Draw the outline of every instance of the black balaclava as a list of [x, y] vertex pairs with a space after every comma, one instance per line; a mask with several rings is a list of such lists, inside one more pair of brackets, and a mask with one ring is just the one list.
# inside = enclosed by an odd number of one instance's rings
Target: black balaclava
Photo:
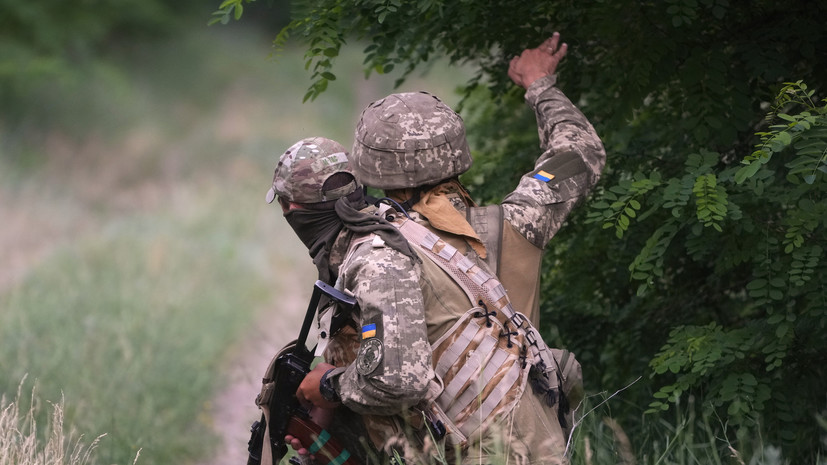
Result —
[[285, 219], [308, 249], [319, 274], [319, 279], [327, 283], [331, 283], [331, 275], [329, 267], [329, 253], [334, 241], [343, 227], [343, 223], [334, 209], [324, 210], [314, 210], [296, 209], [288, 211], [284, 215]]
[[331, 275], [329, 265], [329, 255], [336, 238], [343, 228], [362, 234], [373, 233], [378, 235], [391, 247], [416, 261], [418, 258], [409, 245], [407, 241], [397, 229], [381, 216], [359, 211], [367, 206], [362, 190], [358, 190], [351, 195], [341, 198], [335, 202], [335, 208], [322, 210], [300, 209], [291, 210], [284, 214], [285, 219], [308, 249], [319, 274], [319, 279], [327, 283], [331, 283]]

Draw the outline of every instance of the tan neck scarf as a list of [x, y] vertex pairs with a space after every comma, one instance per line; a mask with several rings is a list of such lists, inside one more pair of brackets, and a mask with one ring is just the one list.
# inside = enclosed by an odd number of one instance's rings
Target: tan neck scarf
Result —
[[480, 257], [484, 259], [487, 254], [485, 246], [477, 234], [470, 225], [463, 214], [456, 209], [446, 195], [456, 193], [462, 197], [468, 207], [477, 205], [462, 184], [457, 179], [451, 179], [421, 194], [420, 200], [411, 208], [427, 218], [430, 224], [436, 229], [460, 236], [469, 244]]

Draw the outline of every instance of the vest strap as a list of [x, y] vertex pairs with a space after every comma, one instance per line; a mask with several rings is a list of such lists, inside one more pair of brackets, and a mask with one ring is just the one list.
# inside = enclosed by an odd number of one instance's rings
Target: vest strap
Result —
[[533, 359], [535, 367], [545, 374], [548, 379], [549, 388], [556, 389], [559, 384], [555, 373], [556, 365], [555, 361], [539, 333], [525, 316], [515, 310], [512, 306], [504, 288], [496, 276], [464, 256], [455, 248], [441, 239], [425, 227], [410, 219], [402, 218], [392, 222], [408, 241], [418, 247], [429, 258], [453, 278], [464, 291], [472, 303], [481, 299], [486, 301], [515, 324], [516, 329], [527, 342], [528, 350]]

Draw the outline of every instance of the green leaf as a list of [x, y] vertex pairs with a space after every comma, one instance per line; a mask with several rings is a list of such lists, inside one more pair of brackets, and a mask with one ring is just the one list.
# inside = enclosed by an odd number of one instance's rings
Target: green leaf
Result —
[[749, 386], [757, 386], [758, 384], [757, 380], [756, 379], [752, 374], [748, 373], [744, 373], [741, 377], [741, 381], [744, 385]]
[[758, 160], [751, 162], [751, 163], [745, 167], [740, 168], [737, 172], [735, 176], [735, 180], [737, 184], [741, 184], [748, 178], [754, 176], [761, 166], [761, 164]]
[[792, 136], [787, 132], [781, 132], [776, 136], [779, 141], [786, 146], [790, 144], [792, 141]]

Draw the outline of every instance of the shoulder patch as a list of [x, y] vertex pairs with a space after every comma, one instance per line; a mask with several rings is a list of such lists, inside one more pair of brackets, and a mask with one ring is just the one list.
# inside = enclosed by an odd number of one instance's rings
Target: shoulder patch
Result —
[[554, 180], [557, 184], [567, 179], [588, 173], [588, 167], [579, 155], [573, 152], [566, 152], [549, 158], [545, 161], [531, 173], [531, 177], [547, 183]]
[[543, 170], [540, 170], [533, 175], [534, 178], [544, 182], [548, 182], [555, 178], [555, 176]]
[[356, 361], [356, 368], [358, 373], [364, 376], [368, 376], [375, 371], [382, 361], [384, 348], [380, 339], [373, 337], [363, 340], [359, 350]]
[[369, 324], [362, 327], [362, 339], [365, 339], [376, 336], [376, 323], [371, 323], [373, 324]]

